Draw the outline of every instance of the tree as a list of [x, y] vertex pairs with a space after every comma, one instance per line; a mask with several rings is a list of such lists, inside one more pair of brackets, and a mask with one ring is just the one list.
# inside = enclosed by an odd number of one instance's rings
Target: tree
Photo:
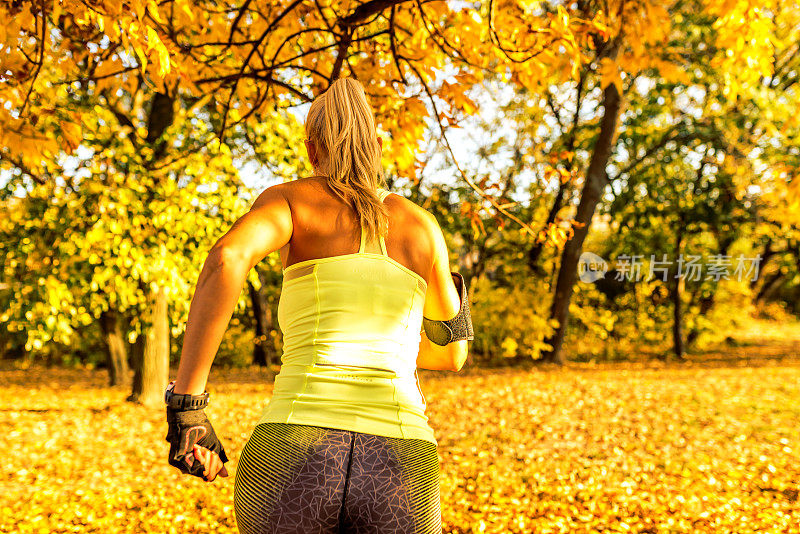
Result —
[[[97, 144], [106, 160], [121, 161], [121, 170], [89, 169], [114, 178], [100, 186], [124, 196], [132, 190], [145, 195], [143, 205], [164, 211], [132, 211], [160, 222], [143, 224], [142, 234], [151, 236], [145, 257], [160, 268], [140, 271], [137, 305], [152, 300], [145, 292], [168, 296], [162, 277], [171, 271], [190, 272], [164, 258], [180, 251], [155, 245], [171, 209], [175, 218], [173, 195], [181, 176], [207, 175], [230, 164], [230, 148], [258, 141], [257, 126], [297, 105], [308, 102], [339, 76], [350, 75], [364, 82], [387, 140], [386, 165], [414, 179], [417, 147], [427, 117], [449, 151], [446, 128], [476, 109], [467, 92], [488, 74], [498, 74], [538, 96], [551, 86], [580, 80], [582, 67], [588, 63], [598, 75], [605, 113], [595, 126], [597, 137], [584, 179], [574, 236], [565, 246], [552, 314], [562, 324], [553, 341], [553, 359], [558, 360], [577, 258], [605, 183], [605, 172], [622, 106], [622, 70], [634, 74], [655, 64], [668, 76], [680, 76], [672, 64], [674, 52], [660, 46], [668, 33], [661, 23], [670, 15], [659, 3], [644, 0], [606, 3], [579, 2], [569, 9], [518, 1], [488, 2], [473, 10], [443, 1], [368, 0], [362, 3], [285, 0], [263, 4], [246, 0], [225, 12], [215, 3], [133, 1], [125, 4], [111, 1], [37, 3], [17, 2], [0, 6], [0, 13], [8, 22], [0, 41], [9, 50], [0, 77], [1, 166], [14, 172], [26, 188], [49, 187], [64, 174], [61, 160], [81, 146]], [[735, 94], [740, 84], [768, 67], [765, 15], [740, 5], [719, 7], [711, 0], [701, 6], [719, 18], [718, 42], [734, 39], [753, 20], [757, 21], [756, 47], [745, 41], [733, 58], [720, 52], [723, 69], [735, 60], [755, 58], [755, 67], [727, 69], [726, 85]], [[459, 175], [475, 193], [474, 207], [502, 214], [534, 236], [539, 232], [510, 211], [459, 169]], [[219, 210], [229, 214], [239, 211], [235, 199], [220, 195]], [[279, 147], [282, 132], [269, 132], [270, 142]], [[148, 312], [142, 316], [155, 318], [161, 329], [164, 315]], [[240, 184], [216, 181], [238, 193]], [[191, 159], [201, 154], [219, 167]], [[107, 284], [109, 301], [118, 289]], [[115, 129], [123, 133], [122, 138], [107, 135]], [[163, 348], [142, 354], [164, 354]], [[93, 118], [102, 111], [102, 124]], [[143, 396], [155, 399], [155, 390]]]
[[[673, 34], [674, 30], [663, 23], [670, 19], [679, 21], [692, 14], [707, 12], [713, 16], [707, 23], [717, 29], [710, 63], [724, 74], [723, 93], [727, 99], [735, 99], [743, 86], [771, 73], [770, 61], [773, 56], [773, 33], [768, 14], [757, 9], [750, 10], [746, 2], [731, 6], [707, 5], [700, 2], [685, 2], [666, 6], [630, 6], [631, 10], [642, 9], [652, 15], [656, 10], [662, 16], [631, 17], [616, 17], [614, 37], [604, 41], [596, 38], [595, 47], [603, 91], [603, 114], [599, 119], [599, 128], [586, 173], [575, 218], [577, 229], [564, 248], [551, 313], [560, 325], [548, 343], [554, 347], [544, 358], [562, 364], [564, 360], [561, 350], [569, 316], [569, 302], [577, 276], [577, 263], [596, 208], [606, 187], [610, 185], [607, 169], [617, 138], [618, 119], [622, 111], [624, 97], [640, 75], [657, 70], [659, 77], [666, 82], [686, 80], [686, 73], [676, 67], [688, 59], [683, 69], [690, 72], [695, 66], [692, 59], [709, 60], [681, 53], [682, 33]], [[676, 299], [676, 350], [682, 354], [682, 334], [680, 330], [679, 288], [675, 287]], [[732, 41], [736, 43], [736, 53], [729, 54], [726, 47]], [[747, 65], [733, 72], [734, 65], [744, 59]], [[693, 31], [694, 27], [679, 26], [676, 30]], [[736, 32], [742, 32], [752, 39], [745, 41]], [[621, 79], [621, 72], [626, 73], [627, 85]], [[629, 12], [627, 4], [619, 13]]]

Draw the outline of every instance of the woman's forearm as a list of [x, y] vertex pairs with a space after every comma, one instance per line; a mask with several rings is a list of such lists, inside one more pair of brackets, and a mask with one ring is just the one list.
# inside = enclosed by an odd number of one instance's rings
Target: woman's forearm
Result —
[[185, 394], [202, 394], [205, 390], [207, 379], [212, 363], [229, 323], [248, 273], [248, 263], [236, 253], [219, 248], [212, 248], [202, 268], [190, 306], [174, 392]]

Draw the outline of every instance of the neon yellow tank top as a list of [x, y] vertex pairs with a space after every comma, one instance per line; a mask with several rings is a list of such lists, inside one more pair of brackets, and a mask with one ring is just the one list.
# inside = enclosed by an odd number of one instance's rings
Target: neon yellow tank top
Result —
[[[365, 242], [365, 232], [362, 225], [359, 252], [296, 262], [284, 270], [283, 284], [278, 306], [278, 321], [284, 340], [281, 369], [275, 379], [273, 395], [263, 411], [257, 424], [272, 422], [313, 425], [392, 437], [420, 439], [437, 443], [425, 413], [426, 401], [419, 385], [416, 365], [427, 282], [421, 276], [388, 256], [383, 236], [378, 236], [379, 246]], [[379, 197], [382, 202], [390, 191], [378, 188]]]

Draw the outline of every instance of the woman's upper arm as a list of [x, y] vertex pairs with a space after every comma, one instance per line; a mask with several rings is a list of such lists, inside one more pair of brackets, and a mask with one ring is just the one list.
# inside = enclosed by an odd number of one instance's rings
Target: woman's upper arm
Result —
[[285, 194], [284, 184], [276, 184], [263, 191], [255, 201], [248, 212], [236, 221], [228, 231], [215, 244], [213, 248], [223, 249], [233, 253], [238, 257], [248, 262], [250, 269], [272, 252], [278, 250], [290, 241], [293, 231], [293, 225], [290, 206]]
[[425, 301], [423, 309], [423, 317], [434, 320], [448, 320], [456, 316], [460, 308], [460, 297], [452, 278], [448, 251], [446, 242], [442, 231], [434, 215], [426, 212], [428, 220], [429, 230], [434, 245], [433, 264], [428, 282]]

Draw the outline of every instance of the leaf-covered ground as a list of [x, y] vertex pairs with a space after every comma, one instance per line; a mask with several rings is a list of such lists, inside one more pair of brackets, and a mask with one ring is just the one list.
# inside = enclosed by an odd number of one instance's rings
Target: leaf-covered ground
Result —
[[[421, 372], [421, 382], [429, 403], [430, 420], [440, 444], [444, 532], [640, 532], [644, 533], [691, 532], [800, 532], [800, 359], [785, 357], [777, 359], [690, 364], [577, 366], [561, 370], [466, 370], [459, 374]], [[266, 374], [257, 370], [213, 371], [208, 385], [214, 399], [207, 411], [229, 454], [231, 476], [210, 484], [181, 474], [167, 464], [166, 427], [162, 410], [150, 410], [124, 402], [127, 388], [107, 388], [102, 370], [0, 370], [0, 450], [5, 454], [0, 479], [0, 532], [60, 532], [143, 533], [237, 532], [233, 512], [233, 477], [238, 456], [271, 390]]]

